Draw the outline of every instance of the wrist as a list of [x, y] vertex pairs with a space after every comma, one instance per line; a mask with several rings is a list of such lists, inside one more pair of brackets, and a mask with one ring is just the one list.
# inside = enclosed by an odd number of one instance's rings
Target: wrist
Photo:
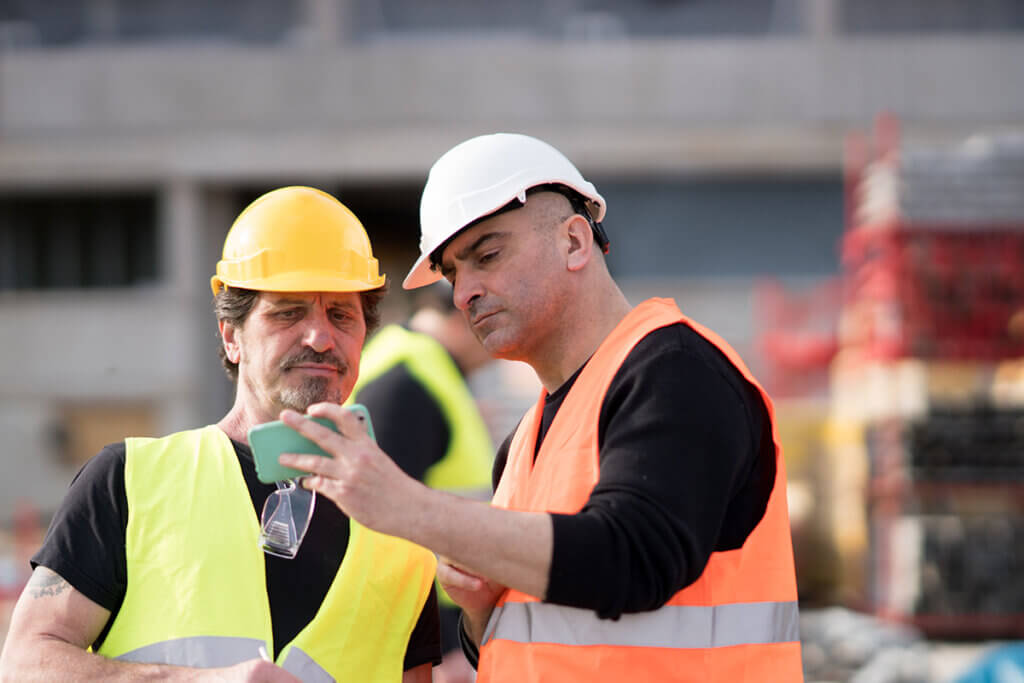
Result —
[[469, 609], [463, 608], [463, 626], [467, 634], [476, 645], [481, 645], [482, 641], [493, 607], [487, 607], [485, 608]]

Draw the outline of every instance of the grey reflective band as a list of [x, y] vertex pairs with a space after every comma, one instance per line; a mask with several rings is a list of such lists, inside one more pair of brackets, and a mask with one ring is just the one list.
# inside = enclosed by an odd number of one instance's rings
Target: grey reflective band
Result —
[[266, 644], [262, 640], [236, 637], [208, 636], [197, 636], [164, 641], [145, 646], [120, 655], [115, 659], [136, 662], [158, 663], [203, 668], [211, 668], [228, 666], [260, 657], [259, 647]]
[[296, 676], [305, 683], [334, 683], [335, 679], [306, 653], [293, 646], [281, 667]]
[[546, 643], [579, 646], [593, 645], [701, 649], [750, 644], [794, 642], [799, 640], [799, 617], [797, 601], [777, 602], [736, 603], [713, 606], [665, 606], [653, 612], [625, 614], [619, 620], [599, 619], [594, 611], [543, 603], [508, 603], [494, 610], [483, 638], [485, 646], [492, 638], [524, 643]]
[[[241, 662], [260, 658], [259, 648], [266, 645], [263, 640], [246, 638], [214, 636], [198, 636], [165, 641], [142, 647], [119, 656], [115, 659], [126, 661], [166, 664], [199, 668], [227, 667]], [[307, 683], [334, 683], [335, 679], [307, 654], [298, 648], [292, 647], [282, 667]]]

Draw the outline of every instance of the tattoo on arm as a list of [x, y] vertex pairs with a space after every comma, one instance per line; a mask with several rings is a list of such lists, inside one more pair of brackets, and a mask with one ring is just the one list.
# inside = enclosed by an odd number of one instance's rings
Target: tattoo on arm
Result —
[[28, 591], [34, 599], [56, 596], [71, 588], [70, 584], [62, 577], [54, 572], [46, 570], [33, 572], [27, 586]]

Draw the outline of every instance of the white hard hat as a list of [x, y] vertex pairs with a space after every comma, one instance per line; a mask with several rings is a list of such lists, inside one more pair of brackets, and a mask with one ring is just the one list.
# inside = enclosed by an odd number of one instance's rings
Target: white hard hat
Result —
[[583, 197], [592, 220], [599, 223], [604, 217], [606, 205], [604, 199], [567, 158], [552, 146], [535, 138], [520, 134], [497, 133], [475, 137], [455, 146], [438, 159], [431, 169], [421, 198], [420, 213], [421, 233], [420, 256], [403, 282], [405, 290], [432, 284], [443, 277], [431, 269], [430, 254], [468, 225], [495, 212], [516, 199], [525, 204], [527, 190], [541, 185], [554, 184], [565, 186]]

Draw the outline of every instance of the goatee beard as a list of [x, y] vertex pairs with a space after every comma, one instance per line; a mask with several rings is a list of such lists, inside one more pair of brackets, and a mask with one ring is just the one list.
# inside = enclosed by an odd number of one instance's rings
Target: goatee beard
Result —
[[303, 414], [312, 405], [320, 402], [341, 403], [342, 399], [339, 389], [331, 389], [329, 379], [324, 377], [308, 377], [297, 387], [284, 389], [279, 396], [279, 400], [283, 407]]

